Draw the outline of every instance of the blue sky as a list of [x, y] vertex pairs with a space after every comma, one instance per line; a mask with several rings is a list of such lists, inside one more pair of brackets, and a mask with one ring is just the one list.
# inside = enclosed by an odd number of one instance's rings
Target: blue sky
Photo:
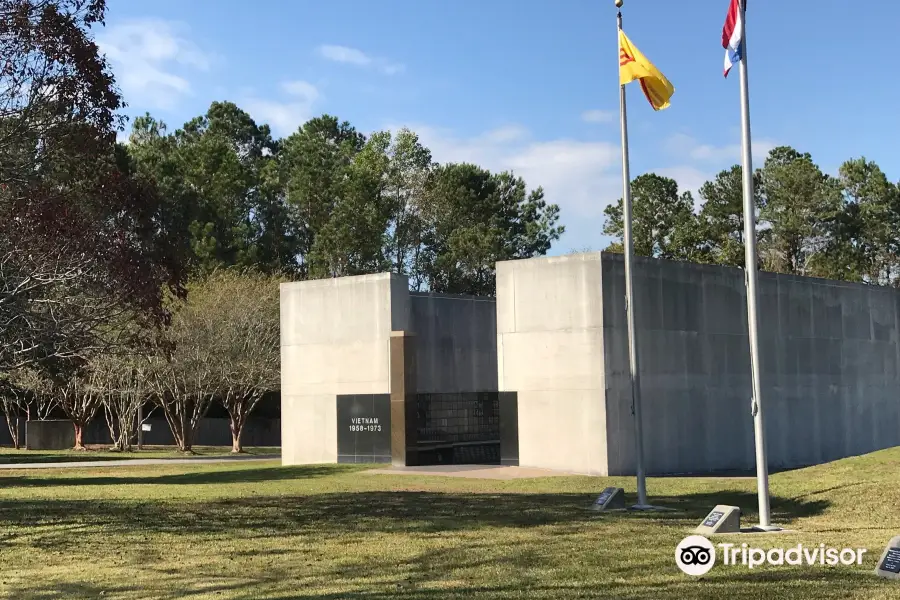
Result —
[[[602, 209], [621, 196], [615, 10], [613, 0], [353, 0], [248, 2], [244, 0], [109, 0], [107, 27], [97, 32], [98, 41], [111, 60], [131, 116], [150, 112], [174, 128], [204, 111], [213, 100], [231, 100], [285, 136], [310, 117], [327, 112], [348, 120], [364, 132], [407, 126], [417, 131], [439, 162], [472, 161], [496, 170], [514, 169], [531, 187], [544, 186], [548, 200], [560, 204], [567, 232], [552, 253], [604, 246]], [[787, 144], [811, 153], [824, 170], [834, 173], [845, 159], [863, 155], [878, 162], [892, 180], [900, 179], [900, 158], [894, 150], [900, 121], [893, 101], [900, 87], [893, 73], [900, 4], [892, 2], [851, 3], [835, 0], [750, 0], [748, 14], [751, 113], [757, 163], [774, 144]], [[677, 87], [671, 108], [655, 114], [634, 84], [628, 88], [632, 176], [652, 170], [675, 178], [684, 189], [693, 189], [739, 159], [739, 90], [736, 69], [727, 81], [722, 78], [721, 31], [729, 0], [624, 0], [625, 30], [635, 44]]]

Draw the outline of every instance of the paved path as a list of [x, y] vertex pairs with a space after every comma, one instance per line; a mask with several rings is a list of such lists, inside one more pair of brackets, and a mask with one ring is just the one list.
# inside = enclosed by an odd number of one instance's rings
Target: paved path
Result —
[[432, 476], [441, 476], [462, 478], [506, 480], [524, 478], [550, 477], [569, 476], [575, 474], [561, 471], [525, 467], [492, 465], [438, 465], [422, 467], [395, 467], [363, 471], [367, 474], [409, 475]]
[[0, 470], [29, 469], [78, 468], [113, 467], [180, 464], [208, 464], [242, 462], [257, 462], [277, 460], [282, 456], [272, 455], [234, 456], [208, 457], [179, 458], [141, 459], [101, 460], [62, 462], [16, 463], [0, 463]]

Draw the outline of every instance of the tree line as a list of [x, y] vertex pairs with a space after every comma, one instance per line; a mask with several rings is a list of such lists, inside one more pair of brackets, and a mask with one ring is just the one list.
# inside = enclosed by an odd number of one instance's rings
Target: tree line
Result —
[[127, 145], [117, 142], [117, 133], [125, 130], [124, 107], [112, 70], [93, 40], [92, 31], [104, 24], [106, 0], [0, 0], [0, 268], [0, 399], [14, 443], [20, 442], [19, 420], [64, 415], [73, 423], [76, 447], [82, 448], [85, 426], [103, 414], [115, 448], [130, 450], [143, 416], [162, 412], [181, 451], [191, 451], [196, 426], [214, 401], [223, 405], [230, 417], [234, 451], [241, 451], [241, 430], [263, 393], [279, 389], [278, 288], [282, 281], [393, 271], [408, 276], [412, 289], [454, 293], [492, 294], [495, 261], [545, 254], [563, 232], [557, 206], [512, 173], [493, 173], [474, 164], [437, 164], [413, 131], [363, 133], [329, 114], [311, 120], [282, 140], [232, 102], [217, 102], [173, 132], [149, 114], [134, 120]]
[[349, 123], [327, 114], [310, 120], [285, 139], [274, 139], [267, 124], [259, 124], [232, 102], [213, 102], [206, 114], [191, 120], [173, 132], [149, 114], [135, 119], [126, 150], [139, 174], [155, 182], [169, 206], [170, 221], [166, 224], [188, 257], [192, 274], [228, 266], [247, 267], [300, 279], [345, 276], [389, 271], [409, 276], [411, 289], [450, 293], [486, 295], [493, 294], [495, 261], [544, 255], [564, 231], [559, 222], [559, 206], [547, 203], [541, 187], [529, 191], [524, 180], [509, 172], [493, 173], [474, 164], [437, 164], [415, 133], [407, 129], [363, 135]]
[[[754, 173], [755, 201], [758, 214], [757, 235], [759, 268], [768, 271], [900, 287], [900, 184], [891, 182], [875, 162], [860, 158], [848, 160], [841, 165], [837, 177], [824, 173], [808, 154], [783, 145], [772, 150], [761, 168]], [[744, 263], [744, 236], [742, 168], [736, 164], [699, 188], [701, 207], [697, 212], [691, 192], [680, 192], [674, 180], [651, 173], [637, 177], [632, 184], [634, 203], [634, 248], [638, 255], [742, 267]], [[622, 252], [623, 231], [621, 200], [605, 210], [604, 233], [618, 239], [607, 250]]]

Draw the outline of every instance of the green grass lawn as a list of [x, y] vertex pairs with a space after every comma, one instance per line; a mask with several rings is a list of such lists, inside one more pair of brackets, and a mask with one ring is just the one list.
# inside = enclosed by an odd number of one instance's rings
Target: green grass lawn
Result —
[[[45, 450], [17, 450], [7, 447], [0, 447], [0, 464], [39, 463], [118, 460], [133, 459], [144, 459], [206, 457], [226, 456], [231, 454], [231, 447], [203, 446], [195, 446], [193, 455], [184, 454], [169, 446], [145, 446], [144, 449], [128, 452], [110, 451], [108, 446], [96, 446], [84, 451], [66, 450], [53, 451]], [[244, 453], [249, 456], [256, 455], [280, 455], [280, 447], [244, 447]]]
[[803, 545], [869, 548], [862, 567], [764, 567], [753, 570], [717, 565], [704, 579], [683, 576], [674, 563], [674, 547], [717, 502], [744, 507], [747, 525], [755, 521], [755, 479], [661, 478], [649, 480], [651, 501], [679, 509], [667, 514], [594, 513], [586, 509], [604, 485], [620, 485], [633, 492], [634, 479], [573, 477], [502, 481], [372, 475], [355, 466], [281, 467], [275, 463], [152, 466], [43, 471], [0, 471], [0, 596], [22, 600], [51, 598], [256, 599], [328, 598], [385, 599], [501, 598], [506, 599], [610, 598], [736, 598], [895, 599], [900, 597], [900, 583], [882, 580], [872, 574], [878, 556], [891, 535], [900, 534], [900, 448], [771, 477], [774, 521], [797, 532], [740, 539], [764, 547]]

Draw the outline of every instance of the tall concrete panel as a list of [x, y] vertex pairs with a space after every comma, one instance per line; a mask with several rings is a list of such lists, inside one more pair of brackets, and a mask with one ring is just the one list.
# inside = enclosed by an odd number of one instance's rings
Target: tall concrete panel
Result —
[[405, 277], [389, 274], [372, 275], [281, 284], [282, 439], [282, 460], [284, 464], [337, 462], [337, 435], [336, 394], [381, 394], [390, 392], [389, 340], [393, 326], [405, 326], [408, 322], [408, 285]]
[[589, 474], [607, 474], [605, 391], [603, 364], [604, 348], [600, 253], [497, 263], [497, 316], [498, 378], [500, 390], [518, 392], [519, 465], [568, 470]]
[[[709, 470], [747, 469], [753, 466], [752, 423], [749, 414], [749, 344], [746, 332], [746, 304], [741, 270], [637, 258], [635, 262], [635, 311], [644, 421], [646, 469], [652, 473], [673, 473]], [[611, 474], [633, 474], [635, 445], [625, 311], [624, 262], [621, 255], [603, 254], [604, 327], [607, 349], [606, 357], [609, 464]]]

